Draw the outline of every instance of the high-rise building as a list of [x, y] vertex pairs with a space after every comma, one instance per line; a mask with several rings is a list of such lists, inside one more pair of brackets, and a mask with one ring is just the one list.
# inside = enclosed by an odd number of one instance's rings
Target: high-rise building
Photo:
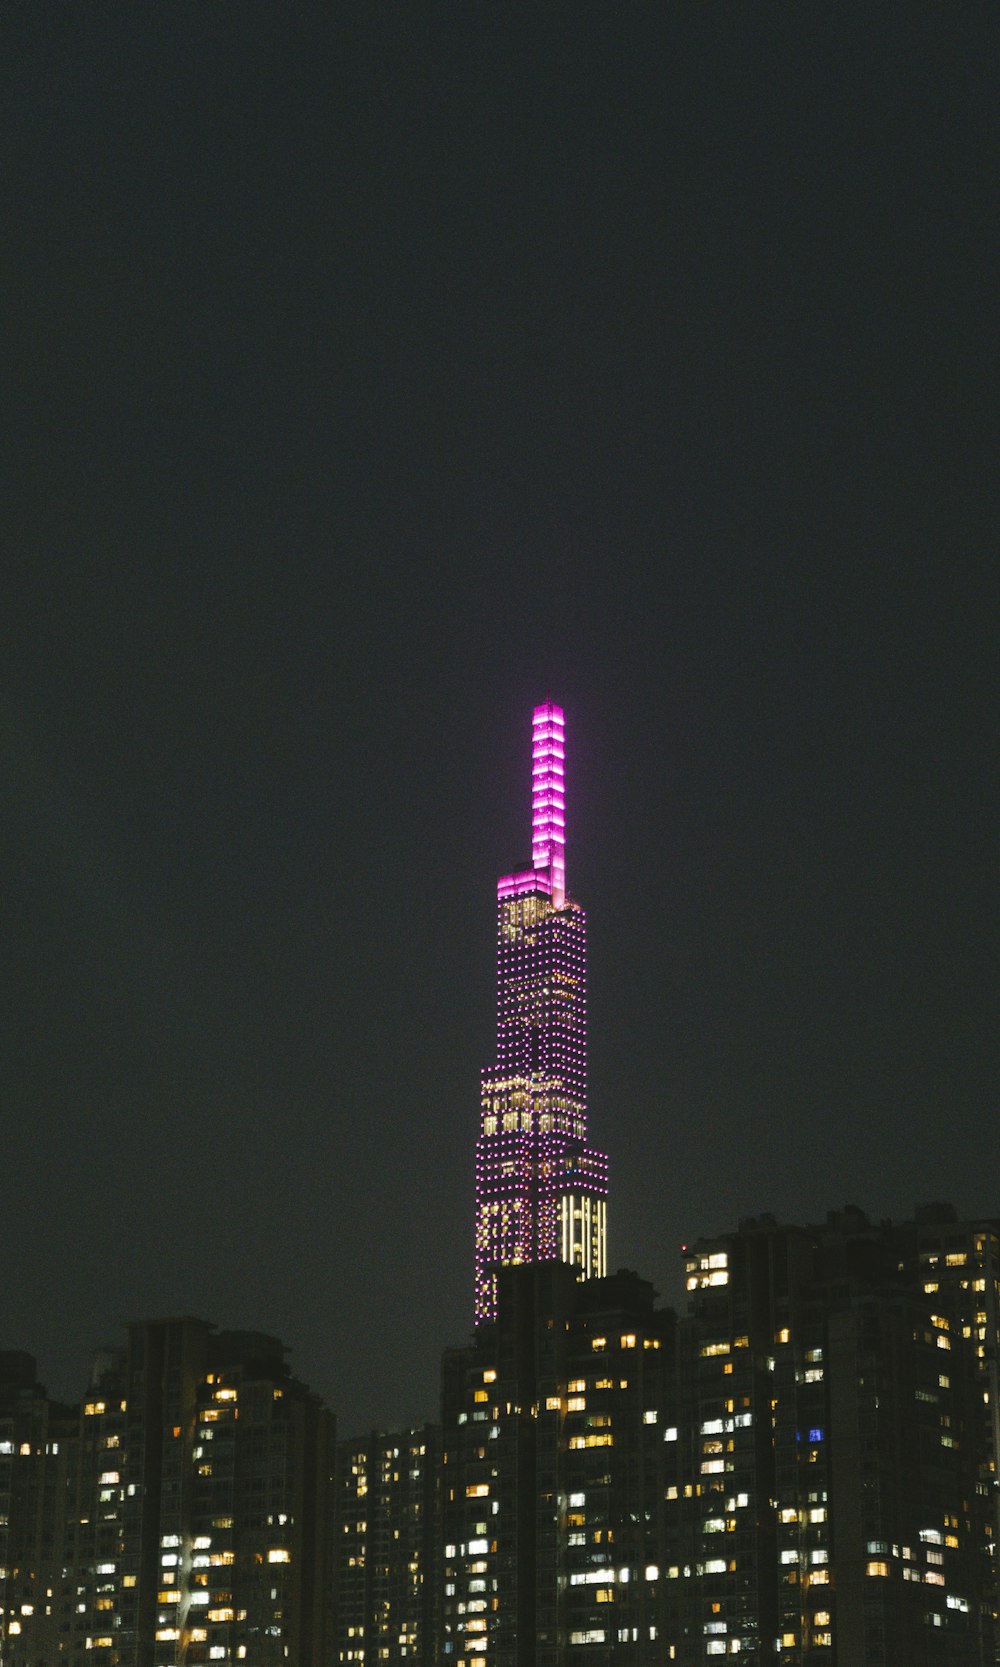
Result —
[[170, 1667], [216, 1661], [274, 1667], [289, 1661], [317, 1667], [327, 1659], [329, 1520], [333, 1502], [334, 1422], [319, 1400], [289, 1372], [282, 1344], [274, 1337], [252, 1332], [219, 1332], [202, 1320], [185, 1318], [130, 1326], [125, 1391], [127, 1409], [123, 1457], [124, 1509], [120, 1596], [121, 1626], [112, 1658], [126, 1667]]
[[338, 1444], [336, 1527], [333, 1570], [336, 1623], [336, 1662], [344, 1667], [395, 1667], [432, 1662], [435, 1658], [437, 1511], [439, 1432], [432, 1424], [392, 1431], [378, 1431]]
[[659, 1574], [667, 1425], [671, 1402], [674, 1315], [655, 1306], [653, 1287], [630, 1271], [582, 1283], [568, 1266], [553, 1263], [499, 1272], [497, 1322], [478, 1330], [473, 1347], [445, 1354], [442, 1379], [442, 1570], [441, 1659], [458, 1667], [562, 1667], [581, 1659], [598, 1666], [653, 1667], [672, 1659], [662, 1630]]
[[35, 1358], [23, 1352], [5, 1351], [0, 1352], [0, 1662], [5, 1667], [29, 1667], [57, 1661], [68, 1622], [69, 1597], [63, 1576], [69, 1557], [70, 1536], [66, 1505], [73, 1469], [77, 1411], [50, 1400], [36, 1378]]
[[689, 1307], [681, 1319], [655, 1306], [653, 1288], [630, 1272], [583, 1282], [558, 1262], [499, 1271], [497, 1321], [478, 1330], [471, 1348], [446, 1353], [442, 1379], [440, 1658], [459, 1667], [559, 1667], [584, 1657], [595, 1667], [700, 1667], [720, 1656], [756, 1667], [993, 1667], [998, 1659], [995, 1544], [996, 1482], [992, 1373], [996, 1356], [1000, 1223], [958, 1220], [948, 1207], [936, 1206], [903, 1223], [872, 1223], [854, 1207], [834, 1212], [819, 1226], [782, 1226], [766, 1215], [685, 1248]]
[[475, 1323], [496, 1318], [497, 1269], [503, 1266], [555, 1260], [577, 1266], [585, 1279], [606, 1273], [607, 1157], [587, 1145], [586, 929], [583, 908], [567, 894], [565, 855], [565, 751], [563, 710], [548, 701], [534, 709], [532, 735], [532, 865], [500, 877], [497, 887], [497, 1039], [495, 1064], [482, 1073], [480, 1132], [476, 1152]]
[[123, 1474], [127, 1452], [126, 1352], [118, 1349], [100, 1349], [94, 1356], [86, 1397], [77, 1411], [78, 1424], [68, 1509], [68, 1557], [64, 1572], [65, 1642], [59, 1653], [74, 1667], [100, 1659], [112, 1667], [123, 1661], [121, 1629], [125, 1621], [134, 1626], [135, 1575], [127, 1575], [121, 1566], [126, 1546], [124, 1525], [134, 1506], [138, 1485], [132, 1479], [127, 1486]]
[[0, 1664], [4, 1667], [78, 1667], [99, 1661], [110, 1667], [197, 1667], [201, 1662], [248, 1663], [255, 1667], [328, 1667], [332, 1645], [329, 1530], [333, 1505], [334, 1421], [316, 1396], [290, 1374], [281, 1342], [261, 1333], [217, 1332], [204, 1320], [185, 1318], [132, 1325], [127, 1349], [102, 1351], [96, 1358], [86, 1400], [72, 1409], [50, 1401], [36, 1381], [31, 1356], [0, 1353]]
[[[990, 1299], [970, 1289], [989, 1237], [985, 1223], [966, 1230], [954, 1221], [871, 1224], [860, 1210], [834, 1211], [822, 1227], [781, 1227], [769, 1215], [741, 1223], [737, 1232], [699, 1241], [686, 1251], [690, 1312], [680, 1324], [674, 1470], [666, 1475], [664, 1625], [680, 1667], [698, 1667], [710, 1655], [735, 1655], [749, 1663], [829, 1663], [831, 1667], [985, 1667], [996, 1660], [985, 1387], [972, 1335], [957, 1322], [961, 1303], [986, 1312]], [[956, 1304], [942, 1288], [954, 1272]]]

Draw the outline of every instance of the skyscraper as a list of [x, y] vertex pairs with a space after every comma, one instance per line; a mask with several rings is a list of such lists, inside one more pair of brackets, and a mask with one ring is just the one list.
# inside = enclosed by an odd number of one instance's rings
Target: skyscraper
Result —
[[665, 1667], [709, 1667], [716, 1658], [756, 1667], [990, 1667], [997, 1663], [996, 1474], [991, 1383], [997, 1347], [995, 1287], [1000, 1221], [958, 1221], [949, 1205], [920, 1207], [913, 1222], [872, 1222], [853, 1205], [830, 1213], [824, 1224], [782, 1226], [768, 1214], [684, 1247], [689, 1302], [682, 1318], [656, 1306], [653, 1287], [630, 1270], [582, 1283], [557, 1262], [499, 1271], [496, 1323], [480, 1327], [470, 1348], [447, 1351], [442, 1364], [440, 1661], [461, 1667]]
[[654, 1306], [653, 1287], [628, 1270], [603, 1279], [578, 1282], [569, 1267], [551, 1263], [499, 1272], [497, 1323], [479, 1328], [471, 1348], [447, 1351], [442, 1364], [442, 1585], [439, 1660], [454, 1667], [565, 1667], [585, 1660], [589, 1667], [661, 1667], [675, 1658], [662, 1633], [660, 1576], [663, 1476], [673, 1449], [666, 1441], [673, 1374], [675, 1316]]
[[584, 911], [566, 891], [564, 713], [548, 701], [534, 709], [532, 733], [532, 866], [501, 876], [497, 886], [497, 1062], [482, 1075], [480, 1131], [476, 1151], [475, 1323], [491, 1322], [496, 1316], [496, 1271], [499, 1266], [556, 1260], [577, 1266], [587, 1278], [606, 1273], [607, 1157], [587, 1146], [586, 1013], [586, 943]]

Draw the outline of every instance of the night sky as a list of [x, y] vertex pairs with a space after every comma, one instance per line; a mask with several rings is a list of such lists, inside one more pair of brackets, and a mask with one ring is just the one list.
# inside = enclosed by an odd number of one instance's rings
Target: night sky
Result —
[[473, 1157], [480, 1073], [494, 1047], [495, 878], [529, 853], [530, 708], [550, 694], [568, 715], [568, 884], [589, 912], [591, 1140], [611, 1153], [610, 1265], [635, 1267], [677, 1301], [680, 1242], [762, 1211], [806, 1221], [851, 1200], [880, 1218], [944, 1196], [966, 1214], [999, 1213], [995, 967], [997, 378], [997, 10], [972, 4], [456, 3], [24, 5], [4, 15], [2, 735], [1, 1347], [30, 1349], [53, 1393], [81, 1395], [92, 1351], [133, 1319], [184, 1312], [280, 1334], [301, 1374], [354, 1429], [435, 1414], [439, 1351], [471, 1327]]

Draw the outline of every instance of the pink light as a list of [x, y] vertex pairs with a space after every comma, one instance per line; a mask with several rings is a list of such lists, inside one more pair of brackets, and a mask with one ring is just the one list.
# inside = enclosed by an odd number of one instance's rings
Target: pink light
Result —
[[557, 909], [565, 905], [565, 835], [564, 804], [564, 715], [562, 709], [548, 701], [534, 709], [532, 728], [532, 859], [535, 870], [549, 870], [552, 901]]
[[546, 895], [551, 895], [551, 884], [549, 876], [532, 869], [499, 877], [497, 884], [497, 894], [499, 899], [541, 891]]

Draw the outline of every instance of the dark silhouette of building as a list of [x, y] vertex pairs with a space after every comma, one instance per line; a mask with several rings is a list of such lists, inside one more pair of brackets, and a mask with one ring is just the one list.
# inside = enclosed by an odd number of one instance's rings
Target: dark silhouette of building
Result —
[[177, 1663], [248, 1661], [258, 1667], [294, 1661], [312, 1666], [324, 1662], [327, 1645], [329, 1528], [332, 1505], [333, 1419], [313, 1394], [289, 1373], [282, 1344], [266, 1334], [216, 1331], [202, 1320], [182, 1319], [131, 1326], [126, 1371], [125, 1487], [121, 1606], [121, 1662], [132, 1667], [173, 1667]]
[[56, 1661], [69, 1604], [63, 1573], [70, 1559], [70, 1527], [66, 1502], [72, 1480], [77, 1411], [50, 1400], [37, 1380], [35, 1359], [24, 1352], [0, 1352], [0, 1660], [4, 1667], [35, 1667], [38, 1662]]
[[905, 1224], [871, 1223], [855, 1208], [834, 1213], [819, 1227], [781, 1226], [767, 1215], [685, 1248], [689, 1310], [680, 1320], [655, 1306], [652, 1288], [633, 1274], [582, 1282], [560, 1263], [507, 1269], [499, 1276], [497, 1320], [443, 1360], [441, 1655], [457, 1667], [556, 1667], [572, 1659], [597, 1664], [671, 1662], [697, 1667], [717, 1658], [785, 1667], [983, 1667], [996, 1661], [996, 1387], [997, 1223], [958, 1223], [952, 1210], [936, 1207]]
[[857, 1210], [844, 1210], [818, 1228], [779, 1227], [769, 1216], [743, 1222], [737, 1232], [699, 1241], [686, 1252], [690, 1312], [679, 1328], [677, 1470], [667, 1485], [667, 1628], [682, 1664], [733, 1653], [748, 1661], [864, 1663], [866, 1667], [992, 1663], [995, 1609], [984, 1553], [988, 1501], [979, 1484], [983, 1452], [982, 1389], [975, 1350], [923, 1289], [907, 1246], [913, 1224], [872, 1226]]
[[466, 1667], [554, 1667], [571, 1658], [601, 1663], [619, 1658], [649, 1664], [666, 1659], [659, 1613], [659, 1553], [662, 1510], [663, 1420], [669, 1402], [674, 1316], [655, 1307], [652, 1287], [630, 1272], [584, 1282], [570, 1266], [556, 1263], [500, 1272], [498, 1321], [480, 1329], [471, 1348], [445, 1354], [442, 1396], [442, 1657]]
[[3, 1611], [2, 1667], [96, 1667], [186, 1667], [216, 1661], [266, 1667], [327, 1667], [332, 1646], [331, 1580], [334, 1437], [333, 1417], [289, 1371], [281, 1343], [260, 1333], [222, 1332], [196, 1318], [133, 1324], [127, 1348], [98, 1355], [86, 1400], [76, 1409], [51, 1404], [35, 1381], [30, 1356], [0, 1356], [0, 1588]]

